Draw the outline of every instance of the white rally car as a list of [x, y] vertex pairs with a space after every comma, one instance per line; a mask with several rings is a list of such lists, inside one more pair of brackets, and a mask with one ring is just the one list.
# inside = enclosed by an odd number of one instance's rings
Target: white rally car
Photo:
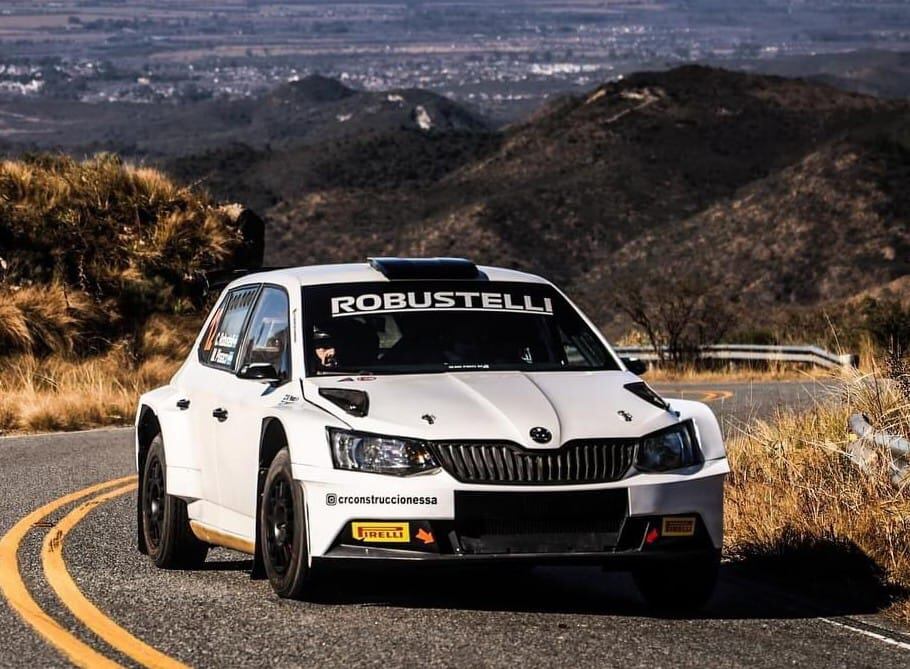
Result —
[[451, 259], [376, 258], [365, 264], [302, 267], [247, 275], [228, 285], [209, 316], [188, 358], [169, 384], [142, 396], [136, 417], [139, 545], [160, 568], [201, 565], [211, 544], [254, 554], [254, 573], [265, 573], [279, 597], [304, 597], [320, 565], [347, 563], [373, 564], [592, 563], [632, 572], [644, 597], [654, 606], [696, 607], [707, 600], [716, 581], [723, 535], [723, 482], [729, 468], [717, 419], [705, 404], [661, 398], [638, 377], [640, 362], [619, 359], [591, 322], [552, 284], [538, 276]]

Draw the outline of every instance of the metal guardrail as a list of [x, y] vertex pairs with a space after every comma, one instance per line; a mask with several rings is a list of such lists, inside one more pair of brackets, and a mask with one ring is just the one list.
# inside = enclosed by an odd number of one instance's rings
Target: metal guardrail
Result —
[[[835, 354], [815, 346], [718, 344], [702, 347], [699, 353], [699, 359], [742, 361], [790, 362], [811, 364], [833, 369], [858, 366], [858, 356], [851, 354]], [[657, 361], [661, 359], [652, 347], [630, 346], [613, 347], [620, 356], [633, 356], [645, 361]]]
[[901, 486], [910, 481], [910, 441], [900, 436], [882, 432], [877, 432], [869, 423], [867, 418], [861, 414], [855, 414], [849, 418], [849, 426], [851, 430], [858, 438], [848, 447], [847, 452], [850, 458], [867, 474], [873, 473], [880, 458], [884, 458], [888, 466], [892, 483], [896, 486]]

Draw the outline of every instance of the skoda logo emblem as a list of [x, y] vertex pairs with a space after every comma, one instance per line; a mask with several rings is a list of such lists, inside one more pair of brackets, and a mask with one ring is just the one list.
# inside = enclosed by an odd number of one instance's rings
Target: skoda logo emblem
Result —
[[535, 427], [530, 430], [530, 435], [533, 440], [538, 443], [547, 443], [551, 441], [552, 435], [550, 431], [545, 428], [541, 427]]

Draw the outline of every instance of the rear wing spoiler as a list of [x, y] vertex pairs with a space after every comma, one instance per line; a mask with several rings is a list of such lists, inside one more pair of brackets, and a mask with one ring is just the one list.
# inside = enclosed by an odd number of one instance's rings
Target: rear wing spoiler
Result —
[[219, 292], [232, 281], [252, 273], [280, 269], [279, 267], [263, 267], [265, 240], [265, 223], [253, 210], [236, 207], [234, 217], [234, 223], [241, 235], [242, 241], [227, 263], [230, 269], [221, 268], [207, 272], [197, 280], [197, 288], [203, 296], [207, 296], [214, 292]]
[[204, 275], [204, 293], [209, 294], [222, 291], [229, 284], [235, 280], [254, 273], [264, 272], [285, 269], [289, 266], [269, 266], [267, 267], [257, 267], [216, 270], [208, 272]]

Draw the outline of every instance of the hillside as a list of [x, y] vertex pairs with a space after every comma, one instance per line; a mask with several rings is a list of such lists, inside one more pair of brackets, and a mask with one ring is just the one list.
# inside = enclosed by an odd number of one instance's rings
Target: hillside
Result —
[[[583, 96], [555, 101], [526, 122], [496, 135], [453, 135], [435, 139], [434, 149], [446, 142], [445, 159], [426, 152], [419, 154], [400, 137], [380, 152], [372, 142], [345, 144], [347, 154], [332, 143], [305, 150], [258, 156], [250, 176], [270, 195], [268, 261], [280, 264], [357, 260], [371, 254], [456, 254], [537, 271], [564, 283], [601, 324], [618, 333], [625, 325], [614, 318], [613, 291], [631, 279], [664, 280], [688, 273], [703, 274], [740, 298], [746, 317], [757, 307], [815, 306], [890, 281], [907, 272], [907, 213], [902, 184], [909, 164], [903, 133], [910, 105], [840, 91], [821, 84], [690, 66], [667, 72], [639, 74], [598, 88]], [[400, 177], [417, 154], [438, 169], [414, 180]], [[376, 178], [351, 178], [352, 172]]]
[[0, 161], [0, 432], [62, 430], [129, 422], [139, 393], [162, 384], [174, 373], [197, 331], [209, 299], [206, 275], [213, 270], [262, 264], [256, 232], [263, 222], [239, 205], [219, 203], [197, 189], [180, 186], [157, 170], [132, 165], [106, 153], [81, 162], [66, 156], [44, 154]]
[[[84, 162], [62, 155], [37, 154], [0, 164], [0, 430], [47, 430], [124, 422], [138, 392], [161, 382], [174, 371], [204, 312], [203, 275], [210, 270], [258, 262], [261, 251], [245, 233], [262, 222], [248, 210], [219, 203], [241, 201], [266, 215], [266, 264], [300, 264], [360, 260], [372, 254], [458, 255], [541, 273], [560, 282], [613, 338], [629, 330], [616, 301], [643, 284], [676, 295], [702, 285], [723, 296], [722, 311], [736, 310], [734, 337], [773, 336], [775, 325], [793, 323], [818, 339], [831, 329], [827, 315], [864, 311], [866, 296], [904, 296], [910, 269], [910, 104], [842, 92], [817, 83], [689, 67], [666, 72], [639, 74], [551, 104], [521, 124], [496, 131], [444, 102], [426, 113], [439, 124], [427, 129], [403, 107], [339, 135], [324, 128], [287, 134], [272, 143], [258, 134], [309, 109], [337, 109], [369, 99], [389, 102], [390, 94], [361, 94], [329, 80], [316, 79], [273, 91], [270, 104], [245, 121], [225, 120], [237, 141], [205, 145], [222, 131], [213, 124], [205, 140], [188, 144], [185, 152], [159, 156], [172, 176], [103, 153]], [[23, 145], [7, 139], [7, 151], [20, 151]], [[192, 134], [188, 125], [172, 137]]]
[[419, 89], [396, 90], [377, 93], [351, 89], [333, 80], [313, 74], [303, 79], [286, 83], [259, 97], [225, 100], [206, 100], [181, 104], [142, 104], [115, 102], [87, 103], [51, 98], [26, 99], [0, 103], [0, 135], [14, 140], [17, 148], [58, 149], [78, 153], [106, 150], [135, 158], [168, 159], [221, 148], [231, 144], [242, 144], [256, 149], [277, 148], [368, 134], [407, 131], [426, 133], [486, 130], [487, 122], [479, 116], [441, 96]]
[[[696, 281], [722, 288], [739, 312], [743, 331], [784, 319], [790, 311], [835, 306], [907, 275], [910, 246], [906, 186], [910, 162], [910, 103], [845, 92], [821, 83], [690, 66], [668, 71], [636, 74], [577, 96], [554, 100], [524, 122], [499, 130], [446, 99], [423, 91], [362, 92], [320, 76], [290, 83], [259, 99], [222, 105], [198, 103], [134, 126], [112, 124], [107, 141], [162, 165], [181, 182], [204, 186], [217, 199], [243, 202], [267, 218], [266, 263], [274, 265], [350, 261], [377, 254], [458, 255], [541, 273], [561, 283], [613, 337], [624, 332], [629, 324], [616, 314], [615, 296], [633, 284]], [[88, 141], [112, 107], [104, 105], [82, 139]], [[41, 144], [54, 144], [52, 131]]]
[[[789, 304], [800, 305], [845, 300], [861, 289], [875, 291], [910, 274], [910, 195], [906, 187], [910, 173], [910, 118], [903, 118], [888, 126], [852, 132], [813, 151], [787, 167], [741, 188], [736, 194], [679, 223], [663, 226], [645, 233], [613, 255], [613, 274], [632, 271], [636, 267], [648, 268], [648, 277], [656, 278], [663, 271], [678, 277], [696, 271], [710, 282], [722, 282], [748, 304], [767, 308]], [[610, 274], [598, 267], [588, 278], [593, 284]]]

